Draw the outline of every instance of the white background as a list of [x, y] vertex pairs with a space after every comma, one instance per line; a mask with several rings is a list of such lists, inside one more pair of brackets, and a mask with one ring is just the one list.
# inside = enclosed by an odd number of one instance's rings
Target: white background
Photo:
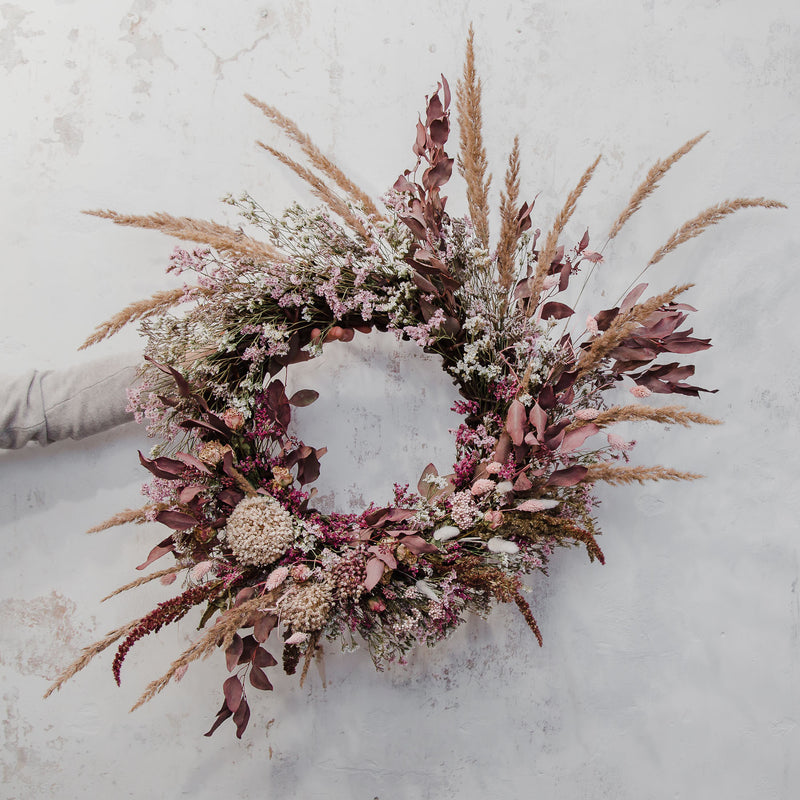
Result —
[[[107, 652], [47, 702], [40, 699], [50, 680], [88, 643], [171, 595], [157, 583], [99, 606], [98, 599], [137, 574], [132, 569], [164, 534], [157, 526], [82, 533], [119, 509], [140, 505], [137, 450], [149, 444], [132, 425], [84, 441], [0, 455], [0, 689], [3, 705], [1, 781], [6, 798], [158, 797], [437, 798], [795, 798], [800, 792], [800, 616], [797, 520], [798, 372], [796, 362], [800, 185], [800, 8], [789, 0], [702, 0], [529, 3], [306, 1], [216, 3], [205, 0], [32, 0], [0, 4], [1, 197], [0, 371], [10, 374], [90, 360], [75, 349], [96, 324], [133, 300], [174, 284], [162, 272], [173, 243], [156, 233], [118, 228], [79, 212], [100, 206], [137, 214], [159, 210], [231, 221], [221, 195], [248, 189], [275, 213], [292, 200], [313, 202], [300, 183], [253, 144], [257, 137], [283, 148], [285, 141], [242, 96], [249, 91], [290, 115], [374, 197], [410, 165], [416, 116], [442, 71], [456, 85], [468, 22], [473, 20], [484, 91], [485, 136], [498, 188], [514, 134], [521, 135], [524, 195], [537, 200], [534, 225], [545, 229], [582, 172], [600, 151], [604, 156], [567, 233], [571, 243], [588, 227], [596, 247], [648, 166], [700, 131], [711, 130], [609, 248], [592, 290], [592, 310], [607, 307], [674, 228], [710, 204], [729, 197], [767, 195], [789, 203], [789, 211], [743, 211], [667, 258], [649, 276], [655, 290], [692, 279], [697, 335], [713, 337], [714, 349], [695, 356], [699, 384], [720, 389], [690, 406], [726, 420], [723, 428], [636, 428], [638, 463], [660, 463], [707, 474], [702, 482], [602, 490], [600, 515], [607, 566], [591, 565], [580, 550], [557, 553], [548, 580], [535, 579], [530, 598], [546, 640], [541, 651], [515, 610], [502, 608], [487, 622], [472, 619], [449, 643], [413, 655], [408, 666], [377, 675], [365, 653], [327, 654], [327, 690], [313, 669], [305, 689], [275, 673], [276, 692], [251, 697], [253, 720], [241, 743], [226, 724], [211, 740], [202, 737], [219, 705], [225, 666], [219, 657], [193, 665], [184, 680], [129, 717], [127, 708], [194, 635], [193, 617], [134, 648], [115, 688]], [[428, 460], [449, 468], [452, 387], [434, 363], [388, 341], [359, 336], [352, 347], [332, 346], [325, 360], [294, 381], [320, 389], [324, 397], [297, 425], [310, 443], [329, 446], [319, 487], [327, 503], [342, 509], [385, 498], [393, 480], [414, 481]], [[134, 331], [95, 348], [96, 355], [136, 350]], [[451, 181], [451, 212], [463, 213], [463, 184]]]

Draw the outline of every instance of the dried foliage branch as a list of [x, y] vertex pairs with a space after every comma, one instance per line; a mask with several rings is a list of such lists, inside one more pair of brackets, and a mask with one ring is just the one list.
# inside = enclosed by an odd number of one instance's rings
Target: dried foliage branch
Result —
[[335, 163], [325, 156], [306, 133], [299, 128], [295, 122], [275, 108], [246, 93], [245, 98], [258, 109], [290, 138], [298, 144], [306, 155], [313, 166], [324, 174], [330, 179], [354, 201], [361, 203], [368, 215], [380, 219], [385, 219], [367, 193], [350, 180]]
[[528, 626], [534, 634], [541, 648], [543, 645], [543, 639], [539, 628], [530, 608], [529, 602], [517, 590], [514, 594], [513, 599], [526, 622]]
[[492, 175], [487, 175], [488, 165], [482, 134], [481, 92], [482, 85], [475, 68], [474, 49], [474, 32], [471, 24], [467, 39], [462, 78], [457, 85], [456, 100], [460, 141], [457, 162], [459, 171], [466, 181], [469, 212], [477, 236], [484, 247], [488, 248], [489, 240], [489, 213], [488, 194]]
[[646, 268], [657, 263], [680, 245], [704, 232], [707, 228], [718, 223], [729, 215], [740, 209], [753, 207], [774, 208], [787, 208], [782, 202], [759, 197], [760, 198], [739, 198], [728, 200], [710, 207], [685, 223], [674, 232], [663, 246], [656, 250], [648, 263]]
[[530, 309], [534, 309], [544, 286], [544, 282], [556, 253], [559, 238], [574, 212], [577, 201], [586, 187], [599, 163], [601, 155], [598, 155], [594, 162], [587, 168], [576, 186], [568, 197], [563, 207], [555, 219], [543, 246], [539, 251], [536, 271], [530, 280], [532, 304]]
[[312, 193], [326, 204], [336, 214], [364, 239], [370, 239], [369, 235], [363, 224], [342, 199], [335, 194], [317, 175], [282, 152], [258, 140], [257, 144], [294, 172], [310, 186]]
[[577, 361], [577, 368], [578, 376], [584, 375], [596, 366], [630, 334], [653, 313], [665, 305], [672, 302], [681, 294], [690, 288], [695, 284], [684, 284], [679, 286], [674, 286], [665, 292], [634, 306], [627, 313], [620, 313], [616, 316], [607, 329], [593, 340], [589, 348], [583, 351]]
[[138, 618], [108, 633], [104, 638], [82, 649], [80, 657], [64, 670], [45, 693], [44, 698], [48, 697], [55, 691], [60, 689], [63, 684], [88, 665], [94, 657], [131, 632], [142, 620]]
[[509, 157], [504, 189], [501, 195], [500, 207], [501, 229], [497, 252], [499, 283], [502, 290], [507, 293], [515, 281], [515, 266], [514, 259], [519, 233], [519, 227], [518, 223], [520, 179], [519, 137], [515, 136], [513, 147]]
[[166, 213], [157, 213], [149, 215], [126, 215], [110, 210], [86, 210], [85, 214], [112, 220], [115, 224], [157, 230], [167, 235], [183, 240], [206, 244], [218, 251], [262, 261], [286, 260], [286, 256], [273, 246], [265, 242], [253, 239], [242, 232], [214, 222], [183, 217], [176, 217]]
[[658, 160], [649, 170], [644, 180], [635, 190], [628, 203], [612, 226], [608, 236], [609, 241], [615, 237], [630, 218], [641, 206], [644, 200], [658, 188], [658, 183], [673, 165], [689, 152], [707, 135], [708, 130], [689, 140], [665, 159]]
[[270, 593], [262, 597], [254, 598], [230, 609], [223, 613], [205, 635], [186, 650], [174, 661], [163, 675], [149, 684], [141, 696], [130, 710], [134, 711], [147, 702], [166, 687], [179, 669], [202, 657], [207, 657], [219, 647], [226, 649], [239, 629], [252, 614], [270, 605], [276, 598], [275, 593]]
[[130, 523], [142, 524], [149, 521], [148, 516], [150, 512], [166, 509], [169, 505], [165, 503], [149, 503], [138, 509], [127, 509], [114, 515], [105, 521], [89, 529], [86, 533], [94, 533], [114, 527]]
[[680, 405], [672, 405], [660, 407], [655, 407], [638, 405], [613, 406], [600, 413], [592, 422], [599, 427], [603, 427], [613, 424], [626, 421], [652, 421], [664, 424], [678, 424], [688, 428], [691, 424], [720, 425], [722, 421], [691, 411]]
[[640, 466], [617, 466], [605, 464], [594, 464], [589, 467], [584, 482], [590, 482], [603, 481], [612, 485], [624, 485], [634, 483], [642, 484], [647, 481], [668, 480], [672, 481], [701, 479], [704, 475], [688, 472], [682, 472], [674, 469], [661, 466], [644, 467]]
[[299, 686], [302, 688], [306, 679], [311, 662], [317, 650], [319, 638], [319, 633], [315, 633], [309, 641], [306, 649], [304, 661], [299, 682]]
[[104, 602], [110, 598], [129, 590], [145, 584], [152, 581], [187, 569], [192, 564], [179, 564], [147, 575], [133, 581], [120, 587], [109, 594], [102, 598], [100, 602]]

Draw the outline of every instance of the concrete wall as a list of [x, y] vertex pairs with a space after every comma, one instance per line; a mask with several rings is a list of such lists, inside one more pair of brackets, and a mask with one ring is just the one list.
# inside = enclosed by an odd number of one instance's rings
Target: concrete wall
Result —
[[[377, 675], [365, 653], [328, 653], [326, 690], [317, 672], [301, 690], [294, 679], [277, 679], [274, 695], [254, 698], [254, 717], [242, 743], [227, 729], [202, 739], [217, 707], [223, 665], [217, 658], [193, 666], [184, 680], [129, 717], [127, 708], [194, 633], [193, 618], [136, 647], [118, 690], [103, 656], [47, 702], [40, 699], [50, 679], [88, 643], [169, 596], [158, 584], [98, 605], [98, 599], [134, 576], [133, 568], [161, 534], [156, 528], [118, 529], [88, 537], [82, 531], [121, 508], [136, 506], [143, 476], [134, 451], [149, 444], [133, 425], [83, 441], [0, 455], [0, 689], [3, 705], [1, 794], [9, 798], [157, 797], [436, 798], [795, 798], [800, 792], [800, 626], [797, 465], [800, 382], [796, 358], [800, 187], [800, 8], [789, 0], [671, 0], [460, 3], [278, 0], [220, 3], [204, 0], [30, 0], [0, 3], [0, 158], [2, 162], [0, 372], [76, 364], [92, 357], [75, 349], [94, 325], [132, 300], [173, 284], [162, 273], [173, 243], [155, 233], [120, 229], [78, 212], [103, 206], [135, 213], [158, 211], [226, 219], [219, 196], [247, 188], [275, 212], [294, 199], [312, 203], [303, 186], [253, 144], [257, 137], [283, 147], [284, 141], [241, 96], [252, 92], [296, 119], [365, 189], [378, 196], [412, 160], [410, 151], [417, 112], [442, 71], [456, 83], [468, 21], [475, 21], [489, 153], [498, 186], [514, 133], [522, 138], [524, 194], [538, 197], [534, 224], [545, 229], [583, 170], [600, 151], [604, 157], [569, 229], [578, 238], [586, 225], [597, 244], [651, 163], [704, 129], [712, 133], [674, 172], [610, 248], [593, 290], [599, 307], [613, 299], [677, 225], [712, 203], [739, 195], [776, 197], [790, 204], [788, 212], [745, 211], [675, 253], [652, 271], [655, 288], [693, 279], [698, 335], [713, 337], [715, 348], [695, 358], [700, 384], [720, 389], [691, 406], [727, 421], [721, 429], [637, 429], [637, 460], [707, 473], [702, 483], [605, 490], [600, 515], [607, 566], [591, 565], [579, 550], [557, 554], [548, 581], [533, 581], [531, 600], [546, 641], [540, 651], [516, 612], [501, 608], [488, 622], [472, 620], [448, 644], [413, 655], [408, 666]], [[315, 430], [309, 440], [330, 446], [320, 489], [342, 508], [381, 497], [394, 479], [413, 480], [428, 460], [449, 465], [448, 407], [452, 389], [435, 364], [389, 342], [361, 337], [350, 349], [337, 345], [304, 381], [345, 414], [346, 425]], [[96, 348], [98, 356], [137, 348], [134, 331]], [[452, 211], [464, 211], [462, 185], [452, 181]]]

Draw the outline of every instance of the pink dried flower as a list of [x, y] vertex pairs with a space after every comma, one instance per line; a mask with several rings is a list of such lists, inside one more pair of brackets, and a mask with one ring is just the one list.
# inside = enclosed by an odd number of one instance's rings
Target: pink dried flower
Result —
[[289, 568], [285, 566], [281, 566], [271, 572], [266, 581], [266, 589], [270, 591], [278, 587], [285, 581], [289, 574]]
[[649, 397], [653, 393], [650, 389], [645, 386], [638, 385], [629, 389], [629, 391], [634, 397], [641, 398], [645, 398]]
[[558, 501], [545, 499], [529, 499], [520, 504], [516, 509], [531, 512], [537, 512], [553, 508], [559, 504]]
[[470, 491], [473, 496], [479, 496], [487, 493], [493, 490], [496, 484], [490, 479], [478, 479], [473, 484]]
[[165, 575], [160, 578], [160, 583], [166, 586], [171, 584], [176, 581], [177, 575], [174, 573]]
[[303, 632], [294, 632], [287, 640], [286, 638], [285, 644], [292, 645], [296, 645], [301, 644], [308, 640], [310, 634]]
[[378, 598], [370, 598], [368, 601], [368, 606], [371, 611], [376, 612], [383, 612], [386, 608], [385, 604]]
[[228, 409], [224, 411], [221, 417], [223, 421], [231, 430], [236, 431], [240, 429], [244, 424], [244, 417], [242, 413], [234, 409]]
[[599, 409], [587, 408], [589, 409], [580, 409], [575, 412], [575, 417], [580, 420], [587, 421], [592, 420], [598, 417], [600, 413]]
[[629, 442], [617, 434], [609, 433], [607, 439], [609, 446], [613, 449], [622, 452], [630, 451], [634, 446], [634, 442]]
[[484, 514], [484, 518], [490, 525], [490, 529], [494, 530], [502, 525], [504, 516], [502, 511], [496, 510], [489, 510]]
[[488, 474], [498, 474], [503, 468], [503, 464], [499, 462], [493, 461], [486, 466], [486, 470]]
[[192, 580], [197, 582], [201, 580], [212, 570], [214, 566], [213, 562], [208, 560], [200, 562], [194, 566], [190, 572], [190, 577]]
[[591, 315], [587, 317], [586, 324], [586, 331], [592, 335], [597, 335], [599, 331], [598, 323], [595, 317]]
[[304, 564], [296, 564], [291, 569], [291, 577], [296, 582], [304, 582], [311, 576], [312, 572], [310, 568]]

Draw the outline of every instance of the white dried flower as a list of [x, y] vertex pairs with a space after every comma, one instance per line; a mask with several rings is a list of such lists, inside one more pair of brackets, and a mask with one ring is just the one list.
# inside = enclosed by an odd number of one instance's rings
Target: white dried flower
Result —
[[435, 530], [433, 534], [433, 538], [438, 541], [447, 541], [457, 536], [461, 533], [460, 529], [454, 526], [445, 525]]
[[226, 530], [226, 541], [239, 562], [246, 565], [265, 566], [273, 562], [286, 552], [294, 541], [294, 532], [291, 514], [272, 497], [259, 495], [243, 499], [235, 508], [228, 519]]
[[487, 546], [490, 551], [496, 553], [514, 554], [520, 551], [517, 544], [508, 540], [498, 537], [494, 537], [487, 542]]
[[326, 623], [331, 611], [332, 600], [331, 587], [326, 583], [307, 583], [298, 587], [293, 587], [278, 601], [277, 605], [282, 621], [291, 627], [294, 632], [307, 632], [321, 629]]

